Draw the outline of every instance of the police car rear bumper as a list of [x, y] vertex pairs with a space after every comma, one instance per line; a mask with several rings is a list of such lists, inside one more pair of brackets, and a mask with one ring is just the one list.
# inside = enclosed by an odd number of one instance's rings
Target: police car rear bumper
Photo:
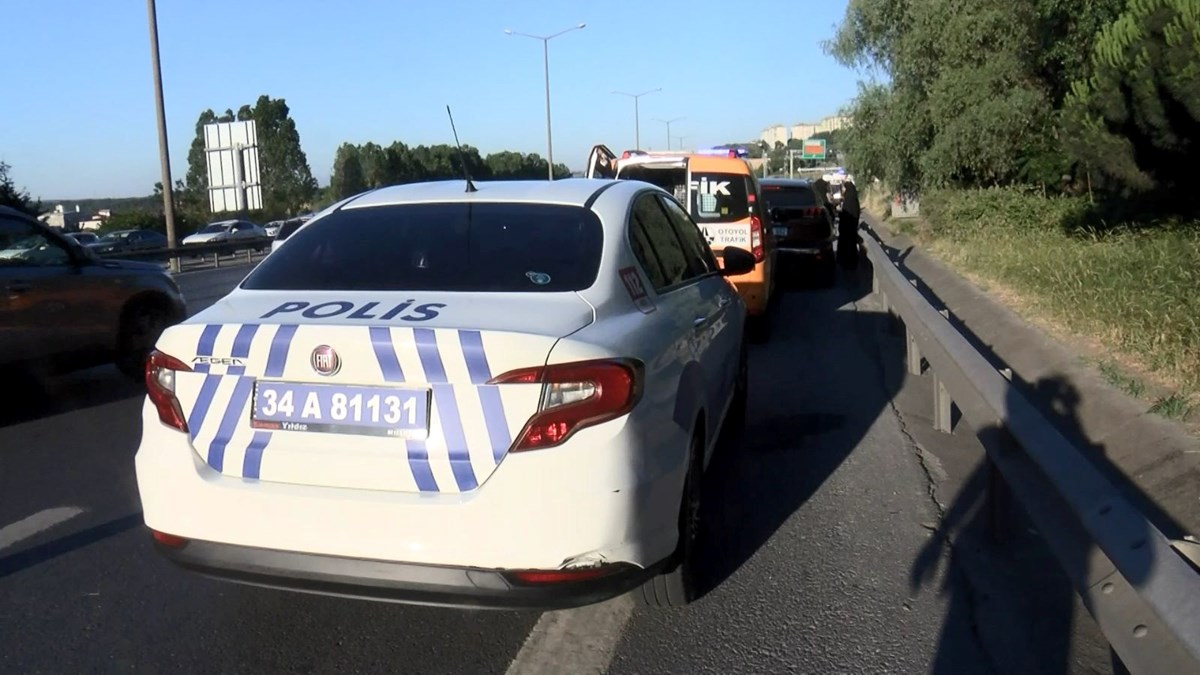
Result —
[[602, 601], [632, 590], [659, 572], [661, 565], [645, 568], [623, 562], [580, 572], [580, 579], [530, 580], [538, 571], [512, 571], [416, 564], [283, 551], [195, 540], [181, 540], [168, 545], [155, 538], [156, 549], [171, 561], [186, 569], [209, 577], [255, 586], [341, 597], [434, 606], [485, 609], [528, 609], [547, 610], [577, 607]]

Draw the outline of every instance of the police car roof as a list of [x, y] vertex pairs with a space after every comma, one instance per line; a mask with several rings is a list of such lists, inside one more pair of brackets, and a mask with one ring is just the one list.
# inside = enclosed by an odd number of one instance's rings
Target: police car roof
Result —
[[477, 191], [467, 193], [464, 179], [407, 184], [379, 188], [353, 199], [342, 207], [346, 209], [402, 204], [444, 202], [499, 202], [544, 203], [587, 206], [594, 196], [609, 185], [627, 183], [628, 181], [571, 178], [559, 180], [474, 181]]

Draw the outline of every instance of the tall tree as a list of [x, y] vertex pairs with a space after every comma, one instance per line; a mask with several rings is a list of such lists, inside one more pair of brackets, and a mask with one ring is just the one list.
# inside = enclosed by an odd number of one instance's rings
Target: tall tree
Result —
[[1081, 159], [1116, 181], [1123, 188], [1134, 193], [1153, 193], [1176, 210], [1200, 211], [1200, 194], [1190, 186], [1194, 181], [1196, 160], [1200, 153], [1200, 15], [1195, 0], [1129, 0], [1127, 11], [1100, 33], [1091, 56], [1093, 75], [1076, 83], [1067, 99], [1066, 117], [1069, 123], [1071, 148]]
[[9, 207], [36, 216], [41, 210], [41, 200], [32, 200], [27, 190], [18, 189], [10, 174], [11, 166], [0, 160], [0, 205]]
[[301, 146], [298, 132], [285, 100], [261, 95], [253, 106], [243, 105], [235, 112], [228, 108], [220, 117], [211, 109], [201, 112], [196, 124], [196, 134], [190, 147], [188, 157], [188, 170], [185, 181], [186, 194], [181, 201], [199, 208], [207, 209], [207, 195], [208, 181], [204, 145], [204, 125], [217, 122], [254, 120], [258, 137], [260, 176], [263, 188], [264, 211], [272, 215], [284, 215], [308, 206], [316, 191], [317, 185]]
[[331, 174], [330, 191], [334, 200], [340, 200], [363, 192], [368, 188], [360, 156], [360, 149], [353, 144], [345, 143], [335, 152], [334, 165]]

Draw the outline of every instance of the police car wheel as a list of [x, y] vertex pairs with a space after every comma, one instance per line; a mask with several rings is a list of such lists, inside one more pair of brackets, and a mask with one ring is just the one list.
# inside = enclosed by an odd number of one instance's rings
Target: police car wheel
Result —
[[125, 310], [121, 320], [116, 365], [121, 372], [135, 381], [142, 381], [145, 376], [145, 362], [159, 337], [169, 323], [169, 312], [152, 302], [144, 301], [131, 306]]
[[681, 607], [690, 603], [696, 596], [696, 573], [699, 544], [703, 454], [703, 436], [698, 428], [692, 440], [691, 455], [682, 495], [679, 522], [679, 543], [672, 561], [666, 571], [646, 581], [640, 589], [641, 600], [648, 606], [663, 608]]

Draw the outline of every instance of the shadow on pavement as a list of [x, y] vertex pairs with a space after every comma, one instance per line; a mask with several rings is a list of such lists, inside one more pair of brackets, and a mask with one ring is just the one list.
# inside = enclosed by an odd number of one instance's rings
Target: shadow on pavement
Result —
[[856, 310], [855, 303], [870, 293], [869, 264], [852, 271], [839, 270], [836, 282], [826, 289], [819, 275], [780, 270], [786, 283], [769, 342], [751, 348], [748, 414], [740, 438], [723, 438], [706, 472], [701, 521], [701, 594], [712, 591], [745, 564], [823, 484], [852, 452], [887, 406], [893, 392], [881, 388], [875, 333], [885, 329], [887, 318], [883, 313]]
[[[1006, 602], [1019, 608], [1019, 616], [1010, 618], [1023, 622], [1023, 636], [992, 638], [991, 654], [1007, 647], [1023, 650], [1026, 654], [1000, 653], [1001, 660], [1023, 672], [1056, 675], [1075, 672], [1081, 667], [1110, 669], [1118, 674], [1126, 671], [1078, 600], [1074, 584], [1095, 574], [1088, 562], [1093, 547], [1088, 541], [1048, 540], [1055, 533], [1039, 531], [1019, 502], [1012, 497], [1001, 474], [986, 462], [980, 461], [944, 514], [934, 535], [913, 565], [910, 581], [914, 589], [926, 585], [934, 572], [946, 542], [953, 541], [950, 558], [951, 567], [972, 565], [976, 572], [994, 575], [1021, 597], [1007, 597]], [[1120, 473], [1106, 455], [1105, 446], [1084, 441], [1076, 417], [1080, 399], [1078, 391], [1061, 376], [1047, 376], [1033, 385], [1032, 399], [1044, 406], [1042, 413], [1153, 522], [1173, 522], [1142, 491]], [[955, 594], [942, 636], [962, 622], [976, 623], [979, 598], [962, 597], [964, 585], [954, 582], [941, 590]], [[1156, 566], [1149, 547], [1135, 547], [1128, 554], [1132, 573], [1125, 578], [1136, 588]], [[992, 426], [975, 433], [984, 446], [1022, 452], [1004, 429]], [[957, 673], [947, 652], [955, 648], [953, 640], [943, 639], [931, 673]], [[1146, 529], [1124, 533], [1131, 541], [1147, 537]], [[1042, 494], [1054, 493], [1048, 482], [1038, 490]], [[1015, 392], [1010, 396], [1009, 409], [1018, 405]]]
[[95, 543], [138, 527], [144, 525], [143, 514], [139, 511], [74, 533], [0, 558], [0, 579]]
[[3, 378], [3, 391], [0, 395], [0, 428], [145, 395], [144, 386], [125, 377], [113, 366], [102, 366], [61, 375], [47, 375], [18, 372], [4, 373]]

